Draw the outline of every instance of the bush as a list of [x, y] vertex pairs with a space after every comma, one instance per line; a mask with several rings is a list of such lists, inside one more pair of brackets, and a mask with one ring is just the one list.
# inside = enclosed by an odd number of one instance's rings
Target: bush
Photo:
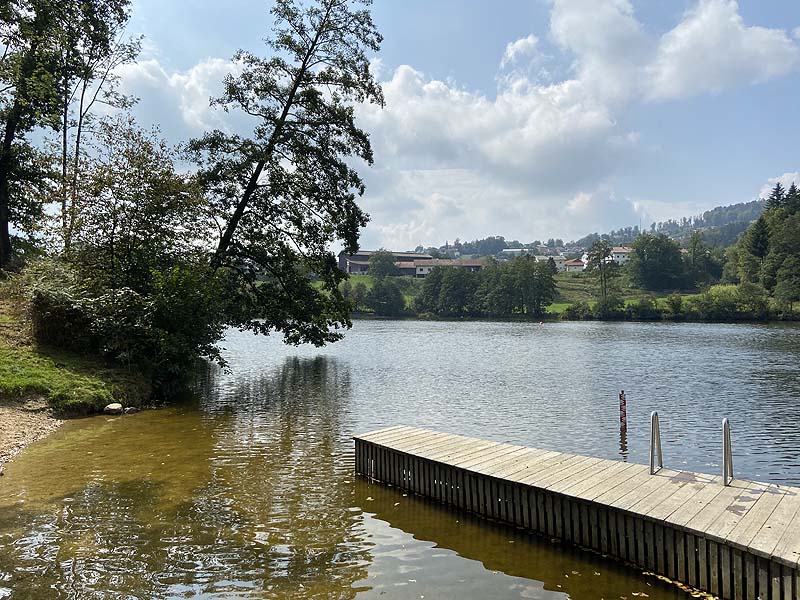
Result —
[[609, 295], [604, 299], [598, 300], [594, 307], [594, 314], [595, 318], [603, 320], [609, 320], [622, 319], [625, 315], [623, 299], [613, 295]]
[[560, 316], [564, 320], [589, 320], [593, 318], [593, 314], [591, 309], [587, 302], [579, 300], [567, 307]]
[[662, 318], [662, 311], [658, 308], [657, 303], [655, 298], [651, 296], [645, 296], [634, 302], [633, 302], [627, 307], [626, 311], [629, 318], [639, 320], [657, 320]]
[[672, 319], [677, 319], [682, 317], [683, 313], [683, 298], [679, 294], [673, 293], [666, 297], [666, 310], [665, 317]]
[[176, 266], [163, 272], [152, 271], [152, 291], [147, 297], [129, 288], [93, 290], [79, 282], [78, 277], [63, 262], [49, 260], [34, 264], [24, 271], [17, 286], [29, 294], [34, 337], [38, 343], [75, 352], [101, 356], [123, 365], [134, 366], [149, 378], [160, 392], [168, 392], [167, 387], [179, 386], [200, 356], [222, 361], [215, 343], [222, 337], [226, 307], [221, 304], [223, 282], [221, 278], [203, 270], [184, 266]]

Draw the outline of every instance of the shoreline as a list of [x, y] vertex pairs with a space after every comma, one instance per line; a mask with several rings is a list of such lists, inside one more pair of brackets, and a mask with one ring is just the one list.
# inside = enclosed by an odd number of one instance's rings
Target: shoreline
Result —
[[0, 475], [2, 475], [6, 464], [11, 461], [28, 446], [46, 437], [56, 430], [63, 424], [63, 420], [56, 418], [46, 400], [40, 396], [34, 396], [23, 399], [14, 399], [0, 398]]

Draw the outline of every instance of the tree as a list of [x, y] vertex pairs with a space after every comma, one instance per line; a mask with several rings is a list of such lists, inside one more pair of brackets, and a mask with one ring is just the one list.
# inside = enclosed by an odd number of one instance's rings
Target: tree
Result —
[[394, 255], [389, 251], [384, 249], [380, 249], [369, 256], [368, 274], [379, 279], [385, 277], [398, 275], [398, 270], [395, 264]]
[[592, 245], [588, 253], [587, 269], [597, 275], [600, 295], [601, 299], [605, 299], [608, 295], [612, 268], [610, 259], [612, 250], [610, 243], [604, 239], [598, 239]]
[[784, 201], [785, 206], [790, 212], [794, 213], [800, 210], [800, 190], [797, 186], [793, 181], [786, 193]]
[[782, 304], [788, 305], [790, 310], [793, 310], [793, 304], [800, 299], [800, 256], [793, 256], [786, 257], [783, 263], [777, 274], [777, 281], [774, 293], [776, 299]]
[[10, 225], [28, 227], [41, 213], [41, 204], [31, 200], [26, 186], [22, 184], [32, 164], [38, 164], [38, 160], [29, 160], [37, 153], [25, 137], [37, 128], [58, 128], [59, 117], [58, 39], [63, 25], [59, 3], [54, 0], [10, 0], [3, 5], [0, 33], [5, 49], [0, 64], [0, 122], [2, 126], [2, 139], [0, 143], [0, 269], [7, 267], [12, 257]]
[[428, 275], [424, 278], [421, 291], [415, 300], [416, 309], [420, 312], [438, 313], [439, 309], [439, 300], [443, 277], [445, 268], [439, 267], [434, 267]]
[[768, 211], [782, 207], [784, 204], [786, 193], [781, 183], [777, 182], [765, 202], [764, 208]]
[[476, 305], [475, 296], [478, 287], [478, 283], [474, 274], [463, 269], [452, 267], [443, 268], [438, 305], [439, 312], [445, 316], [454, 317], [463, 317], [474, 313]]
[[547, 261], [547, 265], [552, 275], [553, 275], [557, 274], [558, 270], [557, 266], [553, 257], [549, 257]]
[[753, 224], [748, 231], [745, 240], [745, 245], [746, 249], [750, 254], [758, 259], [762, 263], [769, 250], [769, 230], [766, 219], [762, 214]]
[[661, 233], [657, 234], [642, 234], [633, 242], [631, 256], [627, 265], [633, 282], [644, 289], [653, 290], [660, 290], [674, 288], [680, 285], [683, 272], [683, 264], [678, 244], [665, 235]]
[[91, 122], [96, 104], [119, 109], [129, 107], [134, 101], [118, 92], [119, 75], [115, 72], [121, 65], [132, 62], [140, 51], [140, 37], [124, 41], [123, 36], [129, 17], [129, 0], [88, 0], [80, 2], [63, 2], [64, 25], [59, 52], [61, 129], [60, 150], [60, 190], [62, 235], [65, 254], [69, 251], [73, 224], [77, 217], [76, 210], [83, 143], [86, 128]]
[[367, 295], [366, 300], [367, 306], [373, 310], [377, 316], [397, 316], [401, 314], [405, 308], [405, 304], [403, 296], [397, 285], [391, 280], [382, 278], [377, 280]]
[[552, 303], [556, 290], [553, 275], [547, 263], [538, 262], [532, 256], [524, 256], [515, 260], [513, 264], [517, 277], [517, 292], [519, 299], [519, 309], [521, 313], [539, 317], [544, 314], [546, 306]]
[[[371, 165], [373, 158], [368, 135], [356, 126], [354, 102], [383, 105], [383, 93], [371, 74], [367, 51], [377, 52], [382, 39], [373, 24], [369, 11], [356, 5], [368, 5], [368, 0], [318, 0], [309, 6], [294, 0], [277, 0], [271, 10], [276, 20], [275, 34], [268, 42], [274, 55], [266, 59], [241, 49], [235, 56], [240, 75], [225, 78], [223, 95], [212, 103], [228, 111], [239, 111], [254, 121], [253, 133], [247, 137], [215, 130], [188, 144], [189, 153], [200, 165], [199, 179], [220, 229], [212, 262], [213, 268], [232, 270], [247, 287], [258, 273], [263, 283], [251, 291], [252, 317], [243, 325], [258, 332], [283, 331], [287, 342], [321, 344], [341, 338], [338, 328], [350, 326], [348, 305], [337, 288], [344, 275], [337, 267], [330, 245], [338, 239], [349, 254], [357, 251], [359, 231], [368, 219], [354, 200], [364, 192], [364, 184], [353, 166], [359, 159]], [[308, 274], [315, 273], [322, 286], [313, 287]]]
[[158, 131], [142, 131], [131, 117], [121, 114], [100, 122], [89, 154], [82, 159], [85, 171], [79, 196], [83, 199], [80, 208], [81, 218], [75, 224], [73, 262], [78, 266], [83, 277], [96, 289], [130, 288], [145, 295], [152, 291], [154, 273], [166, 271], [177, 264], [200, 263], [204, 261], [196, 243], [211, 226], [204, 214], [203, 202], [192, 180], [176, 171], [176, 153], [159, 137]]

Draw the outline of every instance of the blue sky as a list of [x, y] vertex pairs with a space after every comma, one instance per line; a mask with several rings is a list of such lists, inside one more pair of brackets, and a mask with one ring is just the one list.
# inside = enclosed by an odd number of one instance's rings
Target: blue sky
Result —
[[[375, 167], [361, 169], [369, 187], [361, 203], [373, 217], [363, 236], [362, 246], [404, 248], [500, 234], [525, 241], [550, 237], [577, 238], [589, 232], [695, 214], [715, 206], [751, 200], [772, 180], [800, 180], [800, 3], [795, 0], [673, 0], [661, 2], [618, 0], [508, 0], [501, 3], [481, 0], [376, 0], [372, 16], [386, 41], [373, 65], [387, 97], [385, 110], [359, 109], [360, 124], [371, 133], [376, 157]], [[207, 107], [237, 48], [267, 52], [261, 41], [271, 28], [268, 2], [188, 0], [180, 3], [134, 0], [130, 32], [145, 34], [145, 49], [138, 63], [123, 70], [123, 88], [142, 97], [136, 110], [142, 123], [158, 123], [173, 142], [194, 136], [211, 127], [238, 127], [237, 123]]]

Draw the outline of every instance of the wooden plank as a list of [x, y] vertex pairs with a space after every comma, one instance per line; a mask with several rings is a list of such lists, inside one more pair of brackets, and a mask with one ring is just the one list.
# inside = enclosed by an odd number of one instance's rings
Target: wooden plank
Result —
[[651, 493], [671, 485], [671, 478], [675, 472], [670, 471], [664, 472], [662, 471], [654, 475], [647, 475], [633, 487], [625, 490], [621, 494], [619, 489], [613, 490], [597, 498], [596, 501], [601, 502], [619, 509], [626, 510]]
[[519, 477], [526, 471], [551, 455], [560, 454], [555, 452], [537, 449], [530, 449], [531, 451], [525, 458], [519, 459], [512, 462], [495, 472], [493, 476], [501, 477], [513, 481], [517, 481]]
[[747, 513], [726, 537], [728, 543], [734, 547], [745, 551], [749, 549], [750, 543], [756, 535], [768, 521], [780, 502], [786, 496], [775, 486], [769, 486], [766, 493], [761, 496]]
[[664, 533], [664, 565], [667, 576], [672, 579], [678, 579], [677, 557], [678, 553], [677, 542], [672, 528], [662, 526]]
[[769, 568], [769, 580], [771, 599], [774, 600], [780, 600], [781, 596], [781, 585], [782, 581], [781, 572], [781, 566], [775, 562], [771, 562]]
[[798, 512], [785, 530], [772, 553], [772, 560], [793, 568], [800, 566], [800, 512]]
[[731, 556], [733, 580], [733, 596], [734, 600], [744, 600], [746, 591], [745, 586], [744, 564], [743, 559], [742, 552], [737, 549], [731, 549], [730, 552]]
[[768, 520], [749, 543], [749, 551], [764, 558], [770, 558], [782, 536], [800, 510], [800, 496], [787, 493], [782, 496], [779, 503], [770, 516]]
[[722, 515], [735, 499], [741, 494], [746, 492], [747, 486], [743, 486], [741, 481], [737, 483], [735, 480], [733, 485], [729, 487], [725, 487], [693, 517], [686, 523], [685, 528], [696, 532], [703, 535], [713, 522]]
[[586, 491], [582, 496], [599, 503], [606, 504], [610, 504], [611, 502], [640, 487], [648, 481], [652, 481], [652, 477], [649, 473], [649, 468], [643, 465], [635, 465], [634, 467], [620, 473], [616, 476], [609, 479]]
[[704, 590], [710, 590], [710, 560], [708, 552], [708, 543], [706, 539], [702, 537], [695, 537], [698, 551], [698, 573], [699, 587]]
[[481, 450], [479, 449], [475, 452], [471, 454], [466, 454], [463, 460], [459, 459], [454, 462], [455, 466], [475, 472], [474, 466], [493, 458], [503, 455], [515, 450], [517, 447], [506, 444], [497, 444], [497, 445], [487, 448]]
[[721, 581], [719, 574], [720, 569], [719, 558], [719, 548], [717, 543], [709, 540], [707, 540], [707, 544], [709, 563], [709, 589], [712, 594], [719, 596], [722, 594]]
[[673, 525], [685, 530], [687, 523], [716, 498], [723, 490], [727, 489], [719, 483], [708, 485], [702, 490], [669, 515], [665, 517], [665, 521]]
[[531, 482], [531, 476], [525, 479], [531, 484], [544, 489], [548, 489], [553, 485], [566, 479], [571, 476], [591, 468], [600, 459], [580, 456], [575, 457], [564, 461], [536, 475]]
[[782, 564], [782, 595], [781, 600], [793, 600], [793, 591], [794, 569]]
[[[632, 502], [631, 498], [627, 498], [628, 505], [626, 509], [646, 517], [657, 507], [665, 501], [681, 491], [688, 484], [684, 481], [680, 481], [675, 478], [668, 478], [659, 486], [654, 486], [654, 490], [637, 500]], [[620, 501], [627, 500], [624, 496]], [[662, 519], [651, 519], [659, 521]]]
[[769, 585], [770, 582], [769, 577], [769, 561], [766, 559], [758, 557], [757, 562], [758, 593], [759, 600], [768, 600], [770, 588]]
[[374, 439], [378, 439], [383, 435], [390, 432], [394, 431], [410, 429], [409, 427], [402, 425], [396, 425], [394, 426], [386, 427], [384, 428], [360, 434], [355, 435], [354, 438], [355, 439], [367, 442], [370, 442]]
[[576, 455], [568, 454], [557, 452], [551, 452], [540, 456], [532, 463], [527, 465], [525, 469], [512, 474], [509, 478], [517, 482], [528, 485], [533, 485], [533, 481], [543, 473], [564, 462], [569, 459], [573, 459]]
[[544, 488], [553, 491], [556, 486], [566, 484], [570, 482], [579, 482], [591, 475], [594, 471], [596, 465], [601, 462], [601, 459], [584, 457], [583, 460], [577, 461], [562, 469], [542, 478], [537, 481], [536, 485]]
[[699, 495], [702, 491], [706, 489], [708, 484], [702, 484], [688, 483], [685, 485], [681, 486], [670, 495], [663, 498], [661, 502], [657, 504], [648, 510], [646, 516], [652, 519], [666, 521], [667, 517]]
[[750, 553], [746, 552], [742, 553], [743, 557], [744, 570], [746, 582], [746, 586], [745, 593], [748, 600], [756, 600], [758, 592], [756, 573], [756, 558]]
[[747, 486], [722, 512], [705, 530], [704, 534], [708, 538], [723, 543], [726, 541], [727, 537], [736, 526], [755, 504], [759, 498], [763, 495], [768, 486], [764, 484], [751, 483], [751, 485]]
[[622, 471], [635, 465], [618, 461], [605, 460], [585, 478], [578, 480], [572, 480], [560, 482], [554, 485], [551, 489], [556, 492], [572, 496], [576, 496], [582, 492], [596, 485], [605, 481], [614, 475]]
[[470, 471], [489, 476], [493, 476], [492, 473], [496, 468], [516, 459], [518, 457], [524, 457], [526, 449], [524, 448], [510, 446], [507, 452], [500, 453], [492, 457], [488, 457], [480, 462], [469, 467]]
[[686, 578], [684, 581], [689, 585], [695, 587], [699, 587], [697, 564], [697, 555], [696, 538], [694, 535], [681, 532], [681, 534], [685, 536], [686, 552]]

